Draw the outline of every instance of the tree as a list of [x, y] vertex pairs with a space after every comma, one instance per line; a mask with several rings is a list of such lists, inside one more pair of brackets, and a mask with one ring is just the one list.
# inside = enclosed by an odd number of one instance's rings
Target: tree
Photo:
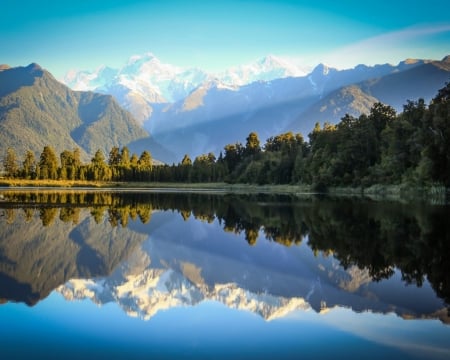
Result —
[[24, 160], [22, 164], [22, 177], [26, 179], [30, 179], [34, 178], [36, 169], [36, 162], [35, 155], [31, 150], [27, 150]]
[[81, 158], [81, 153], [79, 148], [75, 148], [73, 151], [73, 164], [72, 179], [82, 179], [80, 178], [81, 176], [80, 171], [82, 167]]
[[200, 182], [208, 182], [213, 181], [214, 177], [214, 167], [216, 158], [214, 154], [210, 152], [209, 154], [204, 154], [196, 157], [193, 164], [193, 169], [192, 176], [193, 180]]
[[6, 176], [12, 178], [16, 177], [18, 170], [17, 157], [15, 152], [13, 148], [9, 147], [7, 150], [3, 160], [3, 165], [5, 173]]
[[76, 168], [77, 167], [81, 166], [81, 155], [80, 150], [79, 148], [75, 148], [73, 152], [73, 164]]
[[57, 173], [58, 167], [58, 162], [56, 154], [52, 146], [45, 146], [40, 156], [39, 165], [39, 175], [41, 179], [57, 179], [58, 171]]
[[106, 166], [105, 159], [105, 157], [103, 153], [99, 148], [94, 155], [95, 156], [91, 159], [92, 165], [97, 166], [103, 167]]
[[246, 139], [246, 145], [245, 150], [244, 152], [246, 156], [252, 156], [257, 154], [261, 151], [259, 138], [258, 137], [257, 133], [253, 132], [251, 132]]
[[430, 102], [428, 115], [425, 120], [425, 127], [424, 131], [426, 131], [425, 146], [423, 153], [423, 162], [431, 162], [430, 173], [431, 180], [442, 183], [446, 186], [450, 186], [450, 83], [447, 83], [445, 87], [439, 90], [438, 95]]
[[64, 180], [65, 179], [74, 179], [74, 168], [73, 170], [74, 162], [74, 157], [72, 152], [67, 150], [64, 150], [60, 155], [60, 161], [61, 165], [60, 170], [60, 178]]
[[189, 156], [188, 154], [185, 154], [181, 162], [181, 165], [186, 166], [188, 166], [192, 165], [192, 161]]
[[394, 108], [388, 105], [378, 102], [373, 105], [370, 111], [368, 118], [373, 124], [375, 128], [377, 137], [379, 139], [382, 131], [386, 128], [386, 126], [392, 123], [396, 118], [396, 112]]
[[115, 146], [111, 149], [111, 150], [109, 154], [108, 163], [109, 166], [117, 166], [120, 164], [121, 158], [120, 151], [119, 147]]
[[242, 159], [242, 157], [244, 152], [244, 148], [241, 143], [237, 143], [233, 144], [229, 144], [224, 147], [225, 153], [224, 160], [226, 163], [230, 172], [231, 173], [236, 167]]
[[130, 165], [130, 156], [129, 149], [125, 146], [124, 146], [121, 151], [120, 158], [120, 165], [125, 167], [129, 167]]
[[91, 164], [88, 168], [87, 177], [88, 180], [102, 181], [106, 181], [111, 180], [112, 175], [111, 168], [107, 166], [103, 152], [99, 148], [96, 152], [94, 156], [91, 160]]
[[152, 165], [152, 159], [151, 155], [149, 151], [145, 150], [146, 151], [143, 151], [139, 158], [138, 163], [141, 168], [146, 169], [150, 169], [151, 171]]
[[139, 157], [138, 159], [137, 154], [133, 153], [130, 159], [130, 165], [135, 168], [138, 166], [139, 162]]

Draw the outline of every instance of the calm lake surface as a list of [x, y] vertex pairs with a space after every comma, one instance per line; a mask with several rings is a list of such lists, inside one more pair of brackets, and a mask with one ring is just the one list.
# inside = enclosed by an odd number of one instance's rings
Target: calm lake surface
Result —
[[125, 359], [183, 358], [203, 359], [322, 359], [335, 358], [358, 359], [450, 359], [450, 206], [341, 198], [321, 198], [310, 196], [243, 195], [142, 191], [108, 191], [0, 190], [0, 350], [2, 359], [86, 359], [90, 358]]

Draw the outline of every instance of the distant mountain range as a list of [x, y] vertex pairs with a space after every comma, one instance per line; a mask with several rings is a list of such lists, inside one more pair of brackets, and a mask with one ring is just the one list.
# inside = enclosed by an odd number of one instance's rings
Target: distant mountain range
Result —
[[199, 69], [184, 69], [163, 63], [151, 54], [131, 57], [119, 70], [104, 66], [94, 71], [70, 71], [64, 78], [65, 85], [59, 82], [48, 72], [35, 63], [25, 67], [10, 68], [6, 65], [0, 66], [0, 155], [11, 145], [20, 157], [29, 149], [38, 155], [45, 145], [51, 145], [58, 151], [80, 147], [84, 160], [89, 160], [98, 148], [107, 155], [113, 146], [128, 146], [132, 152], [139, 154], [144, 150], [150, 150], [154, 158], [170, 163], [178, 163], [186, 153], [193, 157], [213, 151], [217, 156], [226, 144], [245, 141], [246, 136], [252, 131], [257, 132], [262, 143], [271, 136], [288, 131], [300, 132], [306, 137], [317, 121], [336, 123], [347, 113], [356, 116], [368, 112], [373, 104], [378, 101], [391, 105], [399, 112], [407, 100], [423, 98], [428, 102], [450, 78], [450, 56], [440, 60], [406, 60], [394, 66], [388, 64], [372, 66], [359, 65], [352, 69], [340, 70], [321, 64], [309, 71], [274, 56], [268, 56], [248, 65], [238, 66], [218, 74], [211, 74]]
[[[317, 219], [334, 220], [322, 222], [333, 226], [323, 232], [324, 236], [341, 223], [325, 210], [318, 216], [315, 202], [304, 201], [301, 212], [278, 211], [280, 198], [259, 198], [260, 202], [246, 202], [242, 196], [228, 197], [195, 194], [143, 194], [139, 192], [125, 194], [68, 192], [55, 196], [54, 191], [24, 194], [11, 191], [2, 193], [0, 216], [0, 304], [11, 301], [34, 305], [56, 289], [69, 300], [89, 298], [97, 304], [116, 303], [129, 315], [149, 319], [159, 311], [178, 306], [192, 306], [208, 300], [218, 301], [231, 308], [254, 312], [269, 321], [298, 310], [311, 310], [321, 312], [337, 307], [351, 308], [354, 312], [394, 313], [405, 318], [434, 318], [449, 324], [449, 316], [442, 298], [438, 298], [427, 278], [441, 285], [439, 274], [445, 274], [444, 262], [436, 260], [435, 272], [427, 273], [422, 286], [404, 286], [413, 280], [400, 269], [383, 261], [376, 265], [393, 272], [386, 279], [372, 278], [370, 266], [358, 267], [351, 255], [346, 266], [329, 252], [339, 255], [339, 249], [319, 251], [312, 244], [322, 237]], [[248, 221], [247, 213], [256, 219], [262, 214], [268, 215], [267, 208], [276, 205], [264, 222], [268, 228], [278, 229], [275, 233], [280, 234], [284, 225], [271, 226], [280, 219], [286, 224], [295, 217], [303, 218], [311, 233], [298, 242], [280, 243], [259, 230], [258, 241], [249, 246], [241, 224], [233, 230], [231, 217], [244, 224]], [[233, 214], [229, 219], [205, 215], [201, 209], [208, 209], [213, 203], [219, 213]], [[359, 242], [359, 230], [348, 237]], [[392, 213], [402, 218], [410, 212], [397, 214], [395, 205]], [[368, 255], [373, 255], [380, 254], [376, 249]], [[291, 203], [297, 207], [299, 198]], [[49, 207], [49, 196], [53, 199]]]
[[155, 104], [173, 103], [187, 97], [190, 92], [205, 83], [215, 80], [231, 86], [242, 86], [257, 81], [269, 81], [273, 79], [306, 75], [305, 71], [293, 64], [272, 55], [267, 56], [251, 64], [233, 67], [219, 74], [212, 74], [196, 68], [186, 69], [163, 63], [150, 52], [141, 56], [133, 56], [119, 69], [102, 66], [94, 71], [69, 71], [62, 81], [75, 90], [91, 90], [114, 95], [125, 108], [132, 112], [140, 123], [147, 121], [151, 116], [154, 110]]
[[[369, 274], [369, 270], [351, 266], [345, 270], [334, 258], [316, 254], [307, 246], [303, 245], [286, 248], [276, 243], [273, 257], [268, 257], [262, 248], [243, 245], [238, 253], [230, 252], [230, 238], [213, 232], [210, 226], [203, 226], [193, 219], [187, 226], [185, 220], [168, 212], [152, 213], [152, 221], [145, 227], [151, 236], [111, 274], [93, 279], [73, 279], [56, 289], [68, 300], [80, 300], [89, 299], [99, 305], [116, 302], [128, 315], [148, 320], [160, 311], [182, 306], [194, 306], [204, 301], [217, 301], [230, 308], [253, 312], [268, 321], [283, 317], [292, 312], [310, 310], [325, 312], [335, 307], [347, 307], [356, 312], [393, 313], [406, 318], [440, 318], [445, 323], [449, 319], [441, 313], [443, 309], [433, 299], [420, 304], [408, 302], [406, 294], [419, 296], [420, 288], [396, 286], [392, 281], [375, 282]], [[190, 234], [195, 227], [202, 234], [192, 243], [178, 236], [188, 229]], [[392, 286], [396, 288], [396, 296], [392, 296]], [[234, 252], [239, 250], [234, 242]], [[284, 261], [279, 262], [280, 255]]]
[[[63, 81], [76, 89], [100, 91], [114, 95], [124, 107], [131, 111], [139, 121], [163, 147], [169, 149], [175, 156], [162, 159], [168, 162], [179, 162], [185, 153], [194, 156], [211, 151], [218, 154], [227, 143], [244, 142], [249, 132], [256, 131], [262, 141], [273, 135], [287, 131], [302, 132], [305, 138], [317, 121], [336, 123], [347, 113], [357, 116], [368, 112], [374, 103], [380, 101], [390, 105], [400, 112], [407, 100], [423, 98], [428, 102], [450, 78], [450, 56], [440, 61], [408, 59], [396, 65], [385, 64], [373, 66], [359, 65], [352, 69], [340, 70], [321, 64], [309, 72], [274, 56], [268, 56], [252, 64], [233, 68], [219, 74], [209, 74], [198, 69], [185, 70], [162, 63], [152, 54], [132, 57], [127, 64], [117, 71], [103, 67], [93, 72], [69, 72]], [[138, 152], [150, 147], [146, 139], [131, 143], [133, 151]]]

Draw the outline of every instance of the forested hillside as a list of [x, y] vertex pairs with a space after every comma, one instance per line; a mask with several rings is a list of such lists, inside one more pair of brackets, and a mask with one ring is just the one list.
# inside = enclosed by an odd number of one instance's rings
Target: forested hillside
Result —
[[403, 183], [419, 185], [434, 184], [450, 187], [450, 83], [436, 93], [429, 105], [422, 99], [407, 102], [399, 115], [391, 106], [380, 103], [374, 104], [369, 113], [356, 117], [346, 114], [336, 126], [328, 123], [316, 125], [306, 141], [302, 134], [289, 132], [270, 137], [262, 146], [256, 132], [249, 133], [245, 144], [238, 143], [226, 145], [218, 158], [212, 153], [197, 156], [193, 161], [187, 153], [177, 165], [152, 166], [151, 153], [143, 151], [140, 156], [131, 153], [127, 147], [112, 147], [107, 158], [99, 149], [89, 164], [82, 164], [77, 153], [66, 150], [60, 154], [60, 162], [52, 147], [46, 146], [37, 161], [28, 152], [23, 160], [17, 158], [13, 148], [9, 148], [4, 157], [3, 162], [6, 175], [12, 177], [117, 181], [213, 182], [220, 182], [258, 184], [305, 184], [323, 190], [331, 186], [366, 187], [375, 184], [398, 184]]
[[4, 67], [0, 69], [0, 149], [3, 153], [9, 147], [13, 148], [19, 156], [24, 156], [28, 150], [36, 154], [42, 150], [44, 146], [51, 145], [58, 153], [66, 149], [78, 149], [81, 160], [88, 160], [99, 148], [106, 152], [113, 146], [123, 146], [134, 140], [149, 137], [148, 133], [139, 126], [130, 113], [122, 109], [112, 96], [99, 94], [91, 92], [75, 92], [59, 82], [48, 72], [35, 63], [28, 66], [12, 68]]

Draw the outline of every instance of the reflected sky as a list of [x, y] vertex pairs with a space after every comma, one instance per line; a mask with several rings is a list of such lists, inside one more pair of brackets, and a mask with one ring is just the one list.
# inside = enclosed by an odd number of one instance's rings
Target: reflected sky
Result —
[[0, 307], [0, 317], [2, 321], [0, 344], [5, 358], [47, 357], [50, 352], [55, 358], [62, 356], [73, 359], [97, 356], [112, 358], [146, 358], [159, 355], [165, 358], [238, 358], [325, 358], [346, 356], [351, 359], [363, 358], [368, 359], [391, 358], [414, 359], [427, 358], [446, 359], [450, 354], [448, 343], [449, 329], [437, 321], [406, 321], [393, 315], [378, 315], [370, 313], [357, 314], [348, 309], [333, 309], [326, 314], [319, 314], [312, 311], [297, 311], [284, 318], [268, 322], [249, 312], [230, 309], [218, 302], [206, 301], [192, 307], [179, 307], [158, 313], [149, 322], [129, 317], [114, 303], [99, 308], [89, 301], [66, 302], [60, 294], [54, 292], [47, 300], [32, 308], [21, 305], [10, 304]]
[[[360, 216], [368, 213], [372, 230], [377, 231], [377, 216], [385, 209], [378, 204], [343, 203], [337, 216], [326, 202], [263, 201], [254, 203], [238, 198], [226, 199], [220, 196], [188, 198], [192, 211], [167, 207], [171, 203], [162, 194], [158, 201], [145, 203], [145, 208], [154, 210], [142, 221], [125, 202], [102, 197], [101, 209], [87, 206], [76, 212], [76, 219], [65, 210], [17, 212], [3, 210], [0, 222], [0, 288], [4, 303], [0, 307], [0, 348], [6, 359], [39, 358], [203, 358], [283, 358], [412, 359], [446, 359], [450, 356], [448, 315], [445, 303], [425, 277], [420, 287], [405, 280], [405, 272], [394, 266], [388, 277], [375, 281], [368, 268], [360, 268], [353, 264], [343, 267], [342, 260], [353, 255], [360, 262], [361, 256], [351, 248], [347, 256], [339, 242], [348, 240], [354, 248], [360, 240], [339, 216], [347, 204]], [[396, 209], [391, 206], [390, 221], [407, 224], [401, 235], [411, 228], [415, 237], [419, 233], [413, 216], [402, 207]], [[411, 273], [416, 259], [408, 253], [398, 263]], [[28, 296], [16, 296], [9, 283], [22, 290], [31, 288], [35, 300], [27, 302]], [[333, 230], [338, 253], [322, 244]], [[437, 219], [420, 212], [421, 223], [432, 224]], [[343, 239], [336, 226], [350, 232]], [[249, 241], [250, 230], [256, 231], [256, 239]], [[293, 233], [300, 241], [286, 241]], [[134, 212], [143, 214], [144, 204]], [[373, 236], [373, 243], [386, 241]], [[327, 223], [319, 228], [317, 218]], [[445, 247], [445, 237], [436, 246]], [[174, 198], [178, 204], [187, 199]]]

